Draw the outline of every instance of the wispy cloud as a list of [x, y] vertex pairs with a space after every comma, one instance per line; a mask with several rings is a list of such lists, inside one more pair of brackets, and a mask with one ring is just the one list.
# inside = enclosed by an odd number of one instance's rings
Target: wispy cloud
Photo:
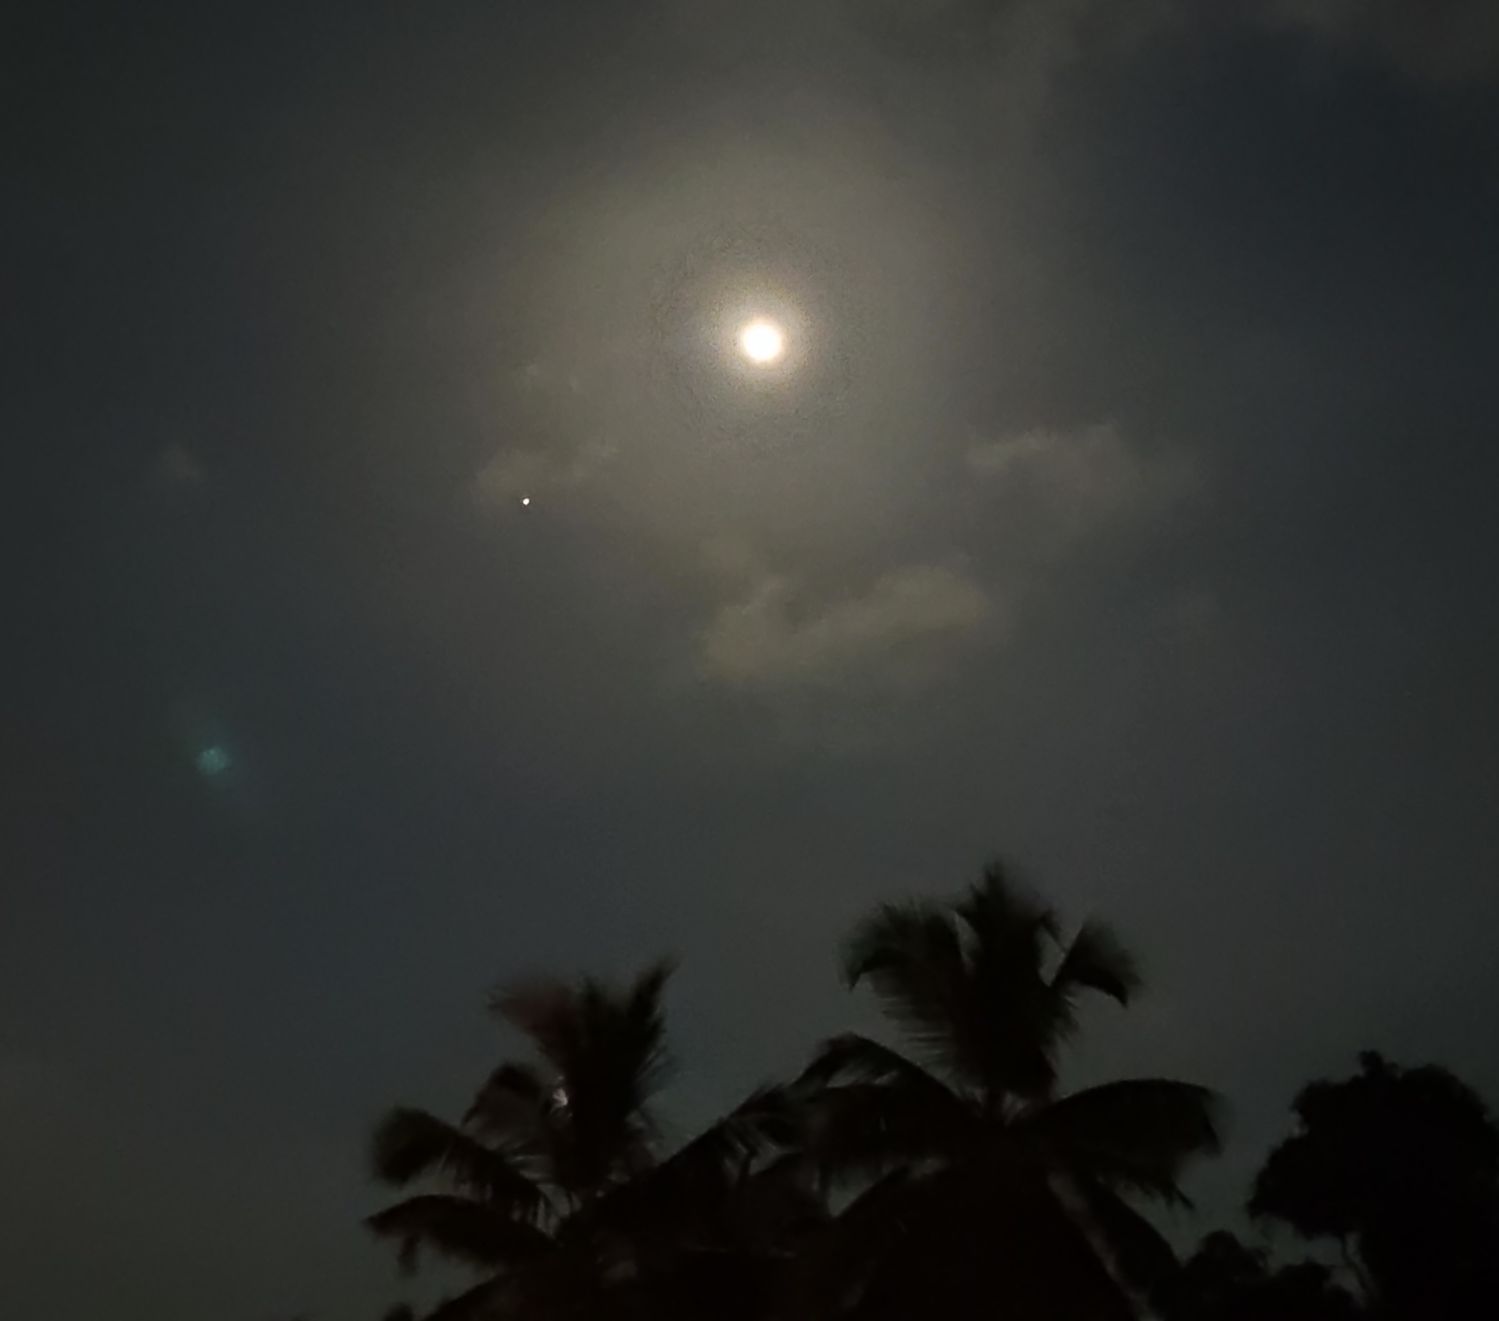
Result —
[[1270, 22], [1368, 53], [1408, 74], [1438, 82], [1475, 81], [1499, 77], [1499, 5], [1492, 0], [1264, 0], [1263, 13]]
[[1197, 486], [1197, 473], [1183, 455], [1147, 454], [1129, 441], [1111, 421], [1071, 430], [1036, 428], [973, 443], [964, 456], [966, 467], [1020, 513], [1026, 526], [1045, 547], [1055, 550], [1129, 520], [1142, 518], [1173, 504]]
[[861, 593], [823, 601], [814, 601], [795, 579], [778, 575], [757, 576], [743, 595], [719, 607], [700, 636], [699, 657], [705, 674], [732, 685], [779, 688], [859, 681], [909, 682], [929, 675], [935, 663], [996, 615], [993, 603], [982, 585], [961, 568], [935, 564], [905, 566], [879, 577]]
[[151, 466], [150, 479], [153, 484], [161, 488], [173, 490], [187, 490], [201, 487], [207, 479], [207, 472], [201, 460], [191, 451], [179, 443], [171, 443], [159, 450]]
[[998, 511], [1016, 539], [984, 562], [938, 556], [892, 569], [855, 590], [834, 594], [815, 592], [803, 576], [767, 569], [749, 545], [718, 541], [705, 548], [703, 565], [718, 582], [721, 599], [696, 638], [699, 669], [705, 676], [727, 685], [781, 692], [818, 688], [918, 687], [942, 674], [967, 648], [1009, 640], [1029, 599], [1049, 582], [1055, 569], [1149, 525], [1151, 519], [1198, 488], [1197, 471], [1178, 454], [1145, 451], [1128, 440], [1112, 422], [1071, 429], [1038, 428], [972, 443], [961, 455], [973, 488]]
[[473, 489], [476, 498], [484, 505], [502, 506], [585, 485], [613, 460], [616, 450], [610, 442], [600, 440], [588, 443], [570, 453], [560, 454], [552, 450], [509, 448], [497, 450], [475, 476]]

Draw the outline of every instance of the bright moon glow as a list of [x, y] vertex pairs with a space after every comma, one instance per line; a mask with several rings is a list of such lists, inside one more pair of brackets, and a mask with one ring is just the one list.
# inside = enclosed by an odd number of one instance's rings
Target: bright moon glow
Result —
[[521, 498], [520, 502], [524, 507], [528, 507], [531, 503], [531, 497], [527, 496]]
[[748, 323], [741, 329], [738, 340], [741, 351], [751, 362], [760, 365], [768, 365], [780, 359], [785, 349], [785, 335], [781, 328], [773, 322], [765, 319], [757, 319]]

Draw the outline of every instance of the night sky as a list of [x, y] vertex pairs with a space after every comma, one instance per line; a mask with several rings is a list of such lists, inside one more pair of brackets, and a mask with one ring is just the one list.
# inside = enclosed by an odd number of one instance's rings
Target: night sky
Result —
[[[1152, 992], [1126, 1015], [1099, 1014], [1069, 1077], [1166, 1072], [1221, 1088], [1232, 1104], [1231, 1149], [1194, 1183], [1206, 1226], [1233, 1215], [1300, 1082], [1349, 1070], [1360, 1047], [1446, 1064], [1499, 1099], [1499, 517], [1499, 8], [1486, 1], [1245, 0], [1233, 6], [1086, 0], [837, 0], [91, 5], [36, 1], [5, 21], [6, 172], [3, 425], [8, 505], [0, 1019], [0, 1272], [7, 1316], [356, 1321], [403, 1295], [393, 1266], [357, 1223], [381, 1201], [363, 1165], [369, 1124], [396, 1100], [453, 1113], [507, 1043], [481, 1012], [489, 985], [531, 971], [623, 973], [666, 951], [683, 959], [669, 1003], [681, 1067], [665, 1100], [680, 1132], [802, 1060], [819, 1036], [869, 1018], [835, 978], [836, 940], [874, 899], [957, 889], [1001, 851], [1068, 913], [1108, 915], [1142, 954]], [[734, 328], [754, 314], [784, 327], [786, 356], [762, 370], [734, 352]]]

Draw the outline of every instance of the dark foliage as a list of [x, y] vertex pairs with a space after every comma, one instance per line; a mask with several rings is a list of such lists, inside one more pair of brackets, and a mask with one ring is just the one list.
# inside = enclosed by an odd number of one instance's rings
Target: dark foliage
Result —
[[525, 1317], [529, 1321], [580, 1319], [762, 1314], [795, 1238], [817, 1222], [822, 1211], [799, 1167], [771, 1157], [789, 1141], [790, 1106], [774, 1088], [758, 1092], [724, 1119], [671, 1155], [662, 1155], [649, 1102], [667, 1067], [661, 1000], [669, 969], [659, 964], [619, 991], [589, 979], [575, 986], [533, 984], [496, 994], [491, 1006], [534, 1045], [539, 1063], [504, 1062], [485, 1082], [458, 1126], [408, 1106], [393, 1109], [374, 1133], [372, 1160], [376, 1176], [398, 1188], [422, 1178], [434, 1186], [368, 1217], [371, 1232], [396, 1242], [403, 1265], [414, 1269], [424, 1248], [480, 1273], [478, 1282], [438, 1307], [427, 1321]]
[[[413, 1269], [427, 1250], [472, 1270], [476, 1279], [423, 1321], [894, 1321], [930, 1313], [949, 1321], [1133, 1321], [1464, 1321], [1491, 1313], [1499, 1290], [1499, 1133], [1477, 1095], [1442, 1068], [1399, 1068], [1370, 1053], [1352, 1079], [1311, 1083], [1296, 1098], [1297, 1131], [1272, 1151], [1255, 1183], [1249, 1209], [1335, 1251], [1287, 1264], [1225, 1232], [1209, 1234], [1184, 1264], [1135, 1203], [1185, 1204], [1179, 1180], [1189, 1162], [1220, 1147], [1214, 1096], [1179, 1080], [1133, 1078], [1068, 1093], [1060, 1084], [1060, 1061], [1089, 994], [1128, 1006], [1142, 985], [1136, 962], [1107, 926], [1086, 921], [1068, 938], [1059, 915], [994, 865], [958, 900], [882, 906], [860, 923], [844, 947], [844, 978], [872, 989], [906, 1049], [852, 1032], [827, 1040], [792, 1086], [763, 1088], [675, 1152], [664, 1151], [651, 1103], [669, 1067], [661, 1002], [671, 967], [659, 963], [620, 989], [592, 980], [507, 987], [490, 1007], [534, 1047], [534, 1059], [500, 1063], [456, 1125], [414, 1107], [392, 1108], [373, 1135], [372, 1168], [391, 1187], [416, 1189], [366, 1222]], [[390, 1321], [417, 1321], [401, 1306]]]
[[1058, 915], [994, 866], [957, 902], [884, 905], [857, 928], [844, 950], [847, 981], [870, 984], [913, 1055], [851, 1033], [826, 1042], [796, 1084], [806, 1107], [808, 1149], [826, 1186], [862, 1191], [837, 1220], [825, 1255], [808, 1264], [803, 1276], [820, 1315], [843, 1314], [871, 1321], [931, 1308], [948, 1318], [988, 1315], [1001, 1298], [1020, 1316], [1110, 1318], [1135, 1315], [1137, 1295], [1160, 1285], [1176, 1264], [1167, 1243], [1126, 1199], [1133, 1194], [1180, 1202], [1179, 1175], [1190, 1158], [1218, 1149], [1214, 1099], [1205, 1089], [1165, 1079], [1131, 1080], [1067, 1095], [1058, 1092], [1058, 1054], [1075, 1029], [1078, 1002], [1090, 992], [1127, 1004], [1140, 985], [1134, 960], [1105, 926], [1087, 922], [1067, 941]]
[[1361, 1312], [1353, 1296], [1338, 1284], [1328, 1266], [1310, 1261], [1274, 1267], [1265, 1251], [1246, 1246], [1232, 1234], [1221, 1231], [1208, 1235], [1159, 1297], [1159, 1308], [1166, 1321], [1356, 1321]]
[[1312, 1082], [1295, 1099], [1299, 1130], [1272, 1152], [1256, 1181], [1250, 1205], [1253, 1215], [1281, 1220], [1305, 1238], [1337, 1240], [1361, 1276], [1373, 1307], [1382, 1316], [1439, 1320], [1488, 1313], [1499, 1295], [1499, 1133], [1479, 1097], [1456, 1077], [1436, 1066], [1402, 1069], [1371, 1053], [1361, 1057], [1361, 1072], [1348, 1080]]

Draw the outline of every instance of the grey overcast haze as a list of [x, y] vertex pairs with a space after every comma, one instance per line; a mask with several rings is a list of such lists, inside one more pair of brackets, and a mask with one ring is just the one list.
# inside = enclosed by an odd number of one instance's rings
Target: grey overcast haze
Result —
[[[1066, 1077], [1164, 1073], [1210, 1084], [1229, 1102], [1229, 1148], [1190, 1183], [1205, 1224], [1231, 1222], [1298, 1085], [1375, 1047], [1404, 1062], [1440, 1061], [1499, 1101], [1499, 7], [1484, 0], [761, 0], [479, 0], [93, 4], [21, 0], [3, 21], [6, 152], [3, 427], [9, 528], [0, 957], [0, 1311], [8, 1317], [359, 1321], [403, 1295], [393, 1263], [359, 1224], [382, 1200], [365, 1167], [370, 1124], [396, 1100], [453, 1113], [510, 1042], [482, 1010], [494, 983], [534, 972], [621, 974], [672, 953], [670, 1121], [683, 1134], [872, 1012], [838, 983], [836, 942], [875, 900], [956, 891], [999, 853], [1068, 914], [1107, 916], [1141, 955], [1149, 990], [1135, 1007], [1090, 1018]], [[737, 327], [758, 315], [782, 329], [785, 352], [764, 368], [736, 350]]]

